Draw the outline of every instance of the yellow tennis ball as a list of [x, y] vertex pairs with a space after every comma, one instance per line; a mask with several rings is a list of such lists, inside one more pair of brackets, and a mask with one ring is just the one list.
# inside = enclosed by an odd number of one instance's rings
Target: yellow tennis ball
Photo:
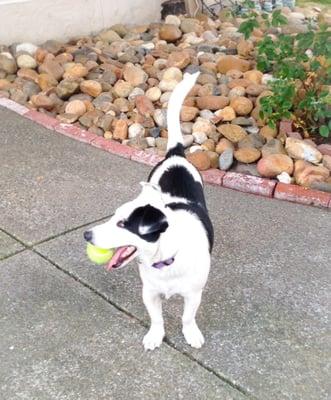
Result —
[[86, 250], [88, 258], [94, 263], [100, 265], [106, 264], [109, 260], [110, 261], [114, 254], [114, 250], [110, 249], [106, 249], [100, 248], [95, 246], [88, 242]]

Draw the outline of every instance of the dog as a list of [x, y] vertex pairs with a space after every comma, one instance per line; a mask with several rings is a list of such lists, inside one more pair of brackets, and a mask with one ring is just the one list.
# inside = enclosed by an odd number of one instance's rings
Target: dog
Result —
[[186, 96], [194, 85], [199, 73], [191, 74], [185, 73], [182, 81], [176, 86], [169, 99], [167, 115], [168, 135], [167, 152], [165, 158], [153, 168], [146, 182], [141, 182], [142, 189], [137, 198], [120, 206], [108, 222], [94, 227], [84, 233], [84, 239], [96, 246], [107, 249], [115, 249], [115, 253], [107, 266], [108, 270], [123, 267], [137, 257], [143, 288], [143, 301], [150, 317], [151, 323], [148, 333], [144, 336], [143, 343], [145, 350], [152, 350], [160, 346], [165, 335], [162, 311], [162, 295], [168, 300], [172, 295], [179, 294], [184, 298], [184, 311], [182, 317], [182, 331], [187, 343], [195, 348], [200, 348], [204, 343], [204, 338], [195, 320], [197, 310], [200, 304], [202, 292], [206, 284], [210, 268], [210, 259], [214, 237], [213, 227], [208, 214], [200, 173], [185, 157], [183, 141], [180, 125], [180, 110]]

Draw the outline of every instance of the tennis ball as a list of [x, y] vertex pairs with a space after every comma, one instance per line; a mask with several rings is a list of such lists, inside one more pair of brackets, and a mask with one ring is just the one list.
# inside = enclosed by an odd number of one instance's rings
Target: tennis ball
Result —
[[114, 250], [110, 249], [106, 249], [100, 248], [95, 246], [88, 242], [86, 250], [88, 258], [94, 263], [98, 265], [102, 265], [108, 263], [106, 262], [110, 261], [114, 254]]

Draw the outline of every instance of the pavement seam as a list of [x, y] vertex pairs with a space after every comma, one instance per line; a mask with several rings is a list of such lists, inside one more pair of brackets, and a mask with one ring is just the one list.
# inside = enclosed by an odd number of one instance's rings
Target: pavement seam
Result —
[[22, 245], [26, 248], [29, 248], [29, 245], [28, 245], [22, 241], [22, 240], [18, 238], [13, 234], [0, 227], [0, 231], [2, 232], [14, 240]]
[[74, 227], [69, 229], [53, 235], [39, 241], [35, 243], [29, 247], [30, 249], [41, 244], [47, 243], [47, 242], [73, 232], [80, 229], [90, 225], [96, 223], [100, 222], [111, 217], [114, 214], [110, 214], [108, 215], [91, 221]]
[[24, 249], [18, 250], [7, 255], [2, 257], [0, 257], [0, 262], [3, 261], [7, 260], [7, 259], [17, 255], [18, 254], [19, 254], [29, 249], [25, 248]]
[[28, 244], [24, 242], [20, 239], [16, 237], [12, 234], [0, 227], [0, 231], [7, 235], [25, 247], [25, 249], [33, 249], [33, 247], [43, 244], [51, 240], [58, 238], [74, 231], [90, 225], [96, 223], [100, 222], [111, 217], [112, 213], [108, 215], [88, 222], [74, 227], [69, 229], [53, 235], [41, 240], [36, 242], [32, 244]]
[[[34, 253], [39, 256], [52, 265], [57, 269], [71, 278], [89, 290], [115, 308], [115, 309], [124, 314], [128, 317], [138, 322], [142, 326], [147, 329], [149, 328], [149, 325], [135, 315], [130, 312], [124, 308], [113, 302], [110, 298], [105, 295], [101, 293], [87, 282], [86, 282], [71, 272], [65, 269], [37, 250], [31, 247], [31, 249]], [[258, 400], [258, 399], [241, 386], [233, 382], [226, 377], [213, 370], [212, 368], [206, 365], [202, 362], [186, 351], [178, 349], [174, 343], [166, 337], [162, 340], [170, 347], [181, 354], [197, 364], [202, 368], [212, 374], [220, 380], [225, 384], [230, 386], [239, 392], [246, 397], [251, 400]]]

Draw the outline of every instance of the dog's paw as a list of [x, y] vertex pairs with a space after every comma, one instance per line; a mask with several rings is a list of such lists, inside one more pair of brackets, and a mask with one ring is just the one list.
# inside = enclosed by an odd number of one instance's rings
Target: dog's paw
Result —
[[196, 324], [197, 323], [192, 323], [192, 324], [184, 326], [182, 331], [184, 335], [186, 342], [191, 346], [195, 348], [201, 348], [204, 343], [204, 338], [200, 330]]
[[151, 327], [147, 334], [144, 336], [143, 343], [145, 351], [149, 350], [153, 350], [161, 345], [164, 335], [164, 329], [161, 327]]

